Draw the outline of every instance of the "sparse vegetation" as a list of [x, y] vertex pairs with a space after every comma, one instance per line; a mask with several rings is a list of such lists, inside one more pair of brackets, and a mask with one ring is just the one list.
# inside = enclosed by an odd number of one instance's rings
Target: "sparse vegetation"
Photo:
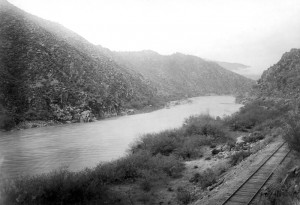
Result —
[[32, 177], [24, 177], [2, 183], [1, 196], [2, 204], [13, 204], [17, 200], [19, 204], [83, 204], [95, 202], [100, 203], [104, 203], [108, 200], [110, 204], [123, 199], [117, 198], [114, 196], [120, 196], [110, 189], [111, 185], [126, 183], [138, 182], [144, 191], [150, 191], [152, 187], [157, 184], [162, 183], [170, 178], [179, 176], [184, 167], [181, 161], [172, 156], [167, 156], [159, 155], [153, 156], [149, 153], [143, 152], [139, 152], [125, 157], [110, 163], [101, 164], [93, 169], [87, 169], [80, 172], [72, 172], [65, 170], [54, 171], [50, 173]]
[[1, 182], [1, 198], [0, 200], [1, 204], [77, 204], [85, 204], [89, 202], [101, 202], [108, 201], [112, 204], [118, 200], [117, 196], [103, 183], [102, 179], [97, 177], [93, 171], [89, 169], [84, 170], [80, 172], [71, 172], [64, 169], [34, 177], [24, 177], [16, 179], [13, 181], [8, 180]]
[[275, 103], [271, 101], [267, 101], [257, 100], [255, 101], [247, 104], [243, 107], [240, 110], [240, 111], [231, 116], [226, 119], [227, 124], [231, 127], [232, 130], [237, 131], [247, 131], [250, 129], [254, 128], [256, 126], [261, 126], [261, 124], [268, 122], [264, 127], [271, 126], [275, 124], [275, 123], [279, 123], [281, 122], [277, 119], [285, 115], [290, 108], [290, 106], [288, 105], [283, 104], [279, 103]]
[[201, 147], [206, 146], [213, 145], [211, 144], [230, 142], [234, 141], [230, 136], [227, 130], [222, 121], [214, 119], [210, 116], [206, 115], [202, 115], [188, 118], [185, 122], [183, 127], [178, 129], [170, 130], [155, 134], [148, 134], [141, 138], [131, 149], [132, 154], [141, 150], [146, 150], [153, 155], [160, 154], [166, 156], [173, 155], [182, 159], [192, 159], [202, 157]]

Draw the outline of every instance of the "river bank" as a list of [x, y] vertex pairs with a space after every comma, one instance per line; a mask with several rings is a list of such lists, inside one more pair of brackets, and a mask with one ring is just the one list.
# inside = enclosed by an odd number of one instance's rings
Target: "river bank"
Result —
[[[9, 130], [0, 129], [0, 132], [5, 132], [9, 131], [22, 130], [27, 129], [44, 127], [61, 125], [65, 124], [84, 123], [96, 122], [99, 121], [112, 118], [119, 117], [123, 116], [140, 114], [152, 112], [158, 110], [165, 108], [169, 109], [170, 107], [174, 107], [174, 106], [187, 104], [192, 102], [191, 98], [182, 98], [184, 99], [175, 100], [167, 102], [162, 105], [156, 106], [149, 105], [144, 107], [141, 109], [126, 109], [119, 113], [106, 113], [103, 117], [96, 119], [98, 118], [93, 117], [93, 115], [90, 115], [90, 112], [84, 112], [82, 117], [77, 120], [69, 120], [65, 121], [51, 120], [46, 121], [40, 120], [25, 121], [21, 122]], [[198, 96], [201, 97], [203, 96]]]

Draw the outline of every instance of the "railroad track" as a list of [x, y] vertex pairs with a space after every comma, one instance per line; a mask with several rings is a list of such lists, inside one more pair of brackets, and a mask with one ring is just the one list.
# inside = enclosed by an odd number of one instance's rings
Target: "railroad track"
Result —
[[259, 193], [264, 186], [271, 178], [274, 172], [277, 168], [284, 160], [288, 155], [290, 151], [285, 141], [276, 148], [274, 152], [267, 156], [264, 160], [252, 174], [231, 194], [229, 196], [221, 205], [247, 205], [252, 204]]

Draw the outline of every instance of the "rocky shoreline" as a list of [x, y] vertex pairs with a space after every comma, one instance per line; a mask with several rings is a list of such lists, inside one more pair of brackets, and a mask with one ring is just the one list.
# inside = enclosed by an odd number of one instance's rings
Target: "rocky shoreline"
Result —
[[61, 125], [65, 124], [82, 123], [86, 123], [95, 122], [110, 118], [123, 116], [130, 115], [140, 114], [144, 113], [148, 113], [157, 110], [161, 109], [165, 106], [148, 106], [141, 109], [140, 110], [134, 109], [127, 109], [119, 113], [105, 113], [103, 117], [97, 119], [89, 110], [85, 111], [83, 111], [78, 119], [74, 120], [59, 121], [57, 120], [47, 120], [49, 121], [40, 120], [24, 121], [20, 123], [10, 130], [0, 130], [0, 131], [4, 132], [11, 131], [28, 129], [44, 127]]

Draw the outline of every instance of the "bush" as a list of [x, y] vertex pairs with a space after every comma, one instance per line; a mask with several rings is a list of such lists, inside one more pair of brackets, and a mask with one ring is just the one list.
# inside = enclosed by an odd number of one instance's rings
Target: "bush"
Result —
[[294, 112], [290, 112], [288, 116], [285, 121], [286, 123], [284, 139], [288, 142], [289, 146], [294, 150], [298, 152], [300, 152], [300, 118], [299, 114]]
[[190, 203], [192, 200], [192, 196], [190, 192], [184, 188], [182, 187], [178, 187], [177, 191], [176, 196], [177, 199], [180, 203], [185, 205]]
[[92, 170], [87, 169], [78, 173], [61, 170], [41, 175], [37, 177], [24, 177], [13, 180], [2, 182], [1, 195], [1, 204], [16, 204], [14, 203], [23, 204], [86, 204], [89, 202], [96, 202], [100, 203], [106, 201], [110, 201], [111, 204], [116, 199], [112, 199], [108, 196], [114, 196], [105, 184], [93, 174]]
[[251, 153], [248, 151], [239, 151], [237, 152], [232, 155], [231, 155], [230, 159], [230, 163], [233, 167], [234, 166], [241, 162], [241, 161], [249, 156], [250, 156]]
[[22, 204], [88, 204], [95, 201], [97, 205], [105, 201], [109, 204], [113, 204], [119, 198], [115, 198], [120, 194], [113, 193], [109, 188], [110, 185], [119, 184], [126, 182], [139, 182], [141, 188], [146, 191], [151, 189], [151, 187], [157, 183], [162, 183], [170, 177], [178, 177], [184, 168], [184, 164], [173, 156], [167, 156], [159, 155], [153, 156], [147, 152], [139, 152], [127, 156], [115, 161], [99, 165], [94, 169], [89, 169], [79, 172], [71, 172], [67, 170], [60, 170], [45, 174], [32, 177], [23, 177], [19, 179], [10, 181], [10, 183], [6, 183], [1, 190], [0, 195], [2, 196], [3, 204], [13, 204], [17, 199]]
[[205, 145], [205, 143], [203, 143], [203, 138], [200, 136], [191, 136], [184, 141], [181, 146], [178, 146], [173, 154], [183, 159], [193, 159], [202, 157], [203, 155], [201, 150], [201, 146]]
[[230, 138], [226, 128], [223, 124], [223, 120], [216, 120], [208, 115], [192, 116], [186, 120], [184, 126], [178, 129], [164, 131], [159, 133], [152, 134], [148, 134], [144, 136], [133, 145], [130, 150], [132, 154], [141, 151], [146, 151], [154, 155], [160, 154], [166, 156], [174, 155], [182, 159], [192, 159], [202, 157], [201, 147], [206, 146], [210, 146], [215, 145], [221, 143], [235, 141], [231, 138]]
[[228, 134], [225, 127], [220, 120], [216, 120], [210, 116], [208, 115], [201, 115], [199, 116], [195, 116], [191, 117], [186, 120], [183, 128], [184, 128], [185, 135], [189, 136], [194, 135], [199, 135], [210, 136], [214, 138], [215, 140], [224, 141], [228, 140]]
[[246, 131], [250, 129], [271, 119], [275, 119], [284, 115], [285, 115], [290, 108], [288, 105], [281, 105], [284, 103], [275, 103], [271, 101], [263, 101], [257, 100], [242, 107], [239, 112], [229, 117], [225, 120], [228, 125], [230, 126], [232, 130], [236, 131]]
[[145, 150], [149, 151], [152, 155], [161, 154], [167, 156], [169, 155], [177, 149], [182, 144], [183, 138], [180, 130], [167, 130], [169, 131], [164, 131], [160, 133], [154, 134], [148, 134], [144, 136], [132, 146], [131, 151], [133, 153], [137, 152], [140, 150]]
[[196, 183], [200, 185], [202, 189], [203, 189], [216, 183], [216, 175], [211, 169], [207, 169], [201, 173], [195, 173], [194, 175], [190, 180], [190, 182]]
[[99, 178], [100, 178], [106, 183], [116, 184], [117, 183], [122, 183], [128, 181], [134, 181], [140, 178], [145, 177], [144, 173], [150, 173], [154, 175], [161, 178], [170, 177], [177, 177], [181, 172], [185, 168], [182, 162], [173, 156], [166, 156], [160, 155], [152, 156], [149, 152], [141, 151], [142, 152], [135, 153], [127, 156], [115, 161], [108, 163], [98, 165], [95, 170]]

